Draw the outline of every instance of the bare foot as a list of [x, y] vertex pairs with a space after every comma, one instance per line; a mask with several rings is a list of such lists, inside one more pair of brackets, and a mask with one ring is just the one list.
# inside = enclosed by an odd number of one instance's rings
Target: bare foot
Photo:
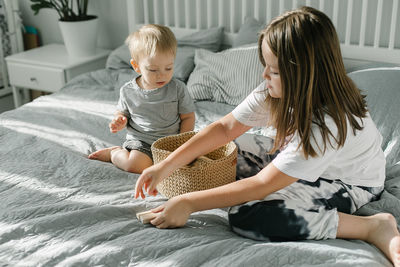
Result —
[[367, 241], [379, 248], [392, 262], [395, 267], [400, 267], [400, 235], [397, 229], [397, 224], [395, 218], [390, 214], [386, 213], [382, 213], [367, 217], [371, 219], [371, 225], [372, 227], [368, 235]]
[[88, 156], [89, 160], [90, 159], [98, 160], [106, 162], [111, 162], [111, 152], [112, 150], [120, 148], [119, 146], [115, 146], [113, 147], [105, 148], [94, 152], [89, 155]]

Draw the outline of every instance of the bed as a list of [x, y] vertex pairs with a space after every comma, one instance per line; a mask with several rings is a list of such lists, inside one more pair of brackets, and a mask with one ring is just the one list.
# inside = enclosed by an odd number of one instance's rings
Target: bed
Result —
[[[160, 230], [136, 220], [136, 213], [153, 208], [167, 200], [161, 195], [136, 200], [132, 196], [138, 175], [122, 171], [109, 163], [86, 159], [89, 153], [100, 148], [121, 144], [125, 136], [125, 131], [110, 135], [107, 126], [115, 110], [120, 86], [132, 77], [127, 49], [123, 45], [112, 52], [104, 69], [84, 74], [73, 79], [59, 92], [41, 97], [17, 109], [0, 115], [0, 266], [366, 266], [392, 266], [376, 247], [358, 240], [338, 240], [279, 242], [261, 242], [243, 238], [230, 231], [225, 208], [193, 213], [184, 228]], [[371, 114], [383, 136], [383, 148], [387, 160], [385, 189], [380, 199], [362, 207], [356, 214], [367, 215], [382, 212], [391, 212], [400, 224], [400, 70], [399, 1], [269, 1], [265, 0], [247, 1], [205, 1], [197, 0], [155, 1], [127, 0], [130, 31], [146, 23], [161, 23], [173, 28], [179, 43], [175, 73], [176, 77], [186, 82], [192, 95], [196, 100], [196, 131], [231, 111], [260, 81], [261, 73], [255, 45], [256, 33], [264, 23], [282, 11], [306, 4], [322, 9], [337, 22], [348, 74], [366, 94]], [[236, 141], [242, 150], [256, 155], [267, 152], [272, 143], [273, 129], [258, 128], [250, 131]], [[245, 165], [246, 158], [238, 158], [238, 172], [251, 172]], [[373, 36], [385, 27], [389, 27], [388, 36], [382, 33], [378, 39]], [[374, 21], [376, 27], [364, 26], [361, 22]], [[392, 16], [382, 16], [389, 9]], [[351, 24], [358, 21], [359, 26]]]

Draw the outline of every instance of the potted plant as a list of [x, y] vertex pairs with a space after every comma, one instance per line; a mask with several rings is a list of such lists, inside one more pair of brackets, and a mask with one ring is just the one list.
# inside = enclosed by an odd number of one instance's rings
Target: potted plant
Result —
[[87, 15], [88, 4], [89, 0], [32, 0], [31, 8], [36, 16], [42, 8], [47, 8], [54, 9], [57, 13], [59, 17], [59, 24], [66, 48], [69, 55], [75, 57], [81, 57], [90, 56], [96, 53], [97, 37], [97, 31], [98, 19], [96, 15]]

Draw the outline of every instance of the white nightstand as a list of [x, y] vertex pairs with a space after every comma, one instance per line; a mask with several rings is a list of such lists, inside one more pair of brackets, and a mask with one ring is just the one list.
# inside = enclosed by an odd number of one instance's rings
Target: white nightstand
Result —
[[56, 92], [70, 80], [77, 75], [87, 72], [103, 68], [105, 67], [105, 63], [110, 50], [97, 48], [95, 56], [83, 57], [76, 58], [68, 56], [65, 46], [61, 44], [50, 44], [6, 57], [5, 59], [7, 63], [9, 78], [13, 91], [15, 106], [18, 107], [21, 105], [21, 89], [35, 89], [47, 92]]

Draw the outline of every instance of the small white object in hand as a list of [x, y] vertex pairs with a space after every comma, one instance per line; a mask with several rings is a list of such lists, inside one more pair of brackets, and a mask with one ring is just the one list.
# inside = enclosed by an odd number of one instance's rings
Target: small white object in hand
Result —
[[139, 221], [144, 224], [150, 223], [150, 221], [154, 219], [156, 216], [157, 215], [150, 210], [148, 211], [140, 212], [136, 214], [136, 216]]

